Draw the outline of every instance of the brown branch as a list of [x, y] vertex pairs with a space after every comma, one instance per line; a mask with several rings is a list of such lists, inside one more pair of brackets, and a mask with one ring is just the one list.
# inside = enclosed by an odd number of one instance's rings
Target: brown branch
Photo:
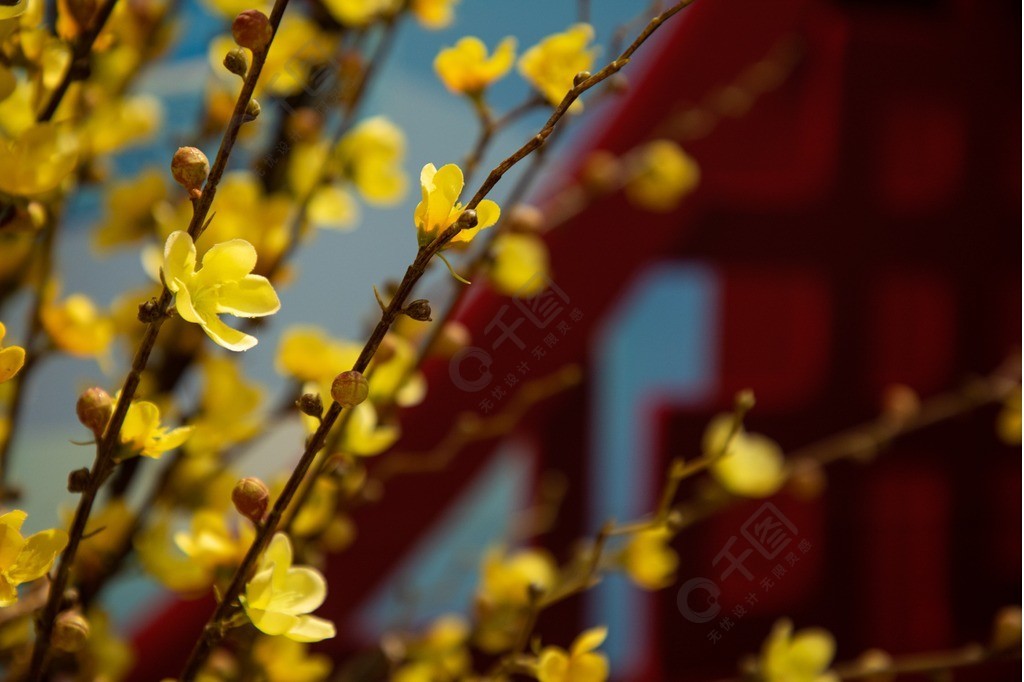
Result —
[[[79, 501], [69, 534], [69, 542], [60, 560], [48, 600], [37, 622], [37, 635], [33, 651], [28, 679], [32, 682], [39, 682], [45, 673], [52, 632], [74, 560], [99, 490], [116, 466], [115, 456], [121, 428], [168, 312], [173, 296], [165, 285], [157, 304], [157, 315], [147, 328], [121, 389], [119, 398], [102, 438], [97, 443], [97, 448], [88, 483]], [[208, 223], [207, 216], [219, 183], [244, 120], [246, 108], [254, 90], [273, 40], [273, 36], [264, 49], [254, 53], [252, 66], [247, 74], [200, 198], [193, 202], [193, 214], [187, 233], [194, 239], [198, 238]], [[289, 0], [276, 0], [269, 19], [275, 34]]]
[[[341, 405], [334, 401], [327, 410], [318, 428], [308, 440], [303, 454], [241, 563], [202, 632], [186, 662], [180, 679], [184, 682], [193, 680], [214, 647], [224, 637], [227, 620], [260, 556], [274, 535], [285, 512], [342, 411]], [[474, 210], [508, 170], [543, 144], [572, 104], [586, 91], [622, 69], [640, 46], [668, 19], [691, 4], [695, 0], [683, 0], [651, 21], [645, 29], [620, 56], [596, 74], [574, 85], [555, 109], [545, 125], [535, 136], [495, 167], [464, 209]], [[400, 315], [406, 301], [430, 262], [463, 227], [457, 222], [438, 235], [428, 244], [420, 248], [414, 261], [409, 267], [352, 368], [360, 373], [365, 371], [395, 319]]]

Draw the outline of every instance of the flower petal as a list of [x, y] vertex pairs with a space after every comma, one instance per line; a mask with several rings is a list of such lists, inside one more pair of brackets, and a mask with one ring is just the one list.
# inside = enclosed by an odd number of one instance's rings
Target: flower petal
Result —
[[267, 608], [273, 610], [298, 615], [310, 613], [322, 605], [326, 597], [327, 591], [326, 582], [323, 576], [313, 568], [305, 567], [296, 567], [288, 570], [285, 576], [283, 585], [279, 587], [275, 585], [274, 593]]
[[564, 651], [555, 647], [547, 647], [541, 653], [538, 661], [537, 672], [537, 679], [541, 682], [566, 682], [569, 670], [569, 657]]
[[254, 270], [257, 260], [257, 253], [255, 247], [244, 239], [233, 239], [228, 241], [215, 244], [205, 253], [202, 259], [202, 266], [196, 277], [196, 288], [231, 282], [241, 279]]
[[163, 270], [165, 279], [171, 291], [177, 291], [177, 287], [181, 285], [175, 281], [188, 282], [194, 275], [196, 260], [196, 250], [192, 238], [185, 231], [174, 231], [165, 242]]
[[219, 319], [215, 313], [205, 311], [200, 313], [201, 317], [200, 325], [209, 337], [217, 344], [229, 350], [238, 352], [245, 351], [257, 345], [258, 341], [255, 337], [230, 327]]
[[17, 345], [0, 350], [0, 383], [7, 381], [11, 378], [23, 367], [25, 360], [25, 350]]
[[41, 577], [48, 572], [58, 554], [64, 549], [68, 542], [68, 536], [65, 531], [58, 529], [50, 529], [35, 534], [29, 537], [13, 565], [7, 572], [7, 576], [12, 582], [19, 583], [35, 580]]
[[478, 221], [475, 227], [461, 231], [453, 237], [452, 242], [469, 242], [482, 230], [494, 225], [498, 220], [500, 216], [500, 207], [493, 201], [484, 199], [476, 208]]
[[299, 618], [299, 622], [285, 633], [288, 638], [300, 642], [316, 642], [331, 638], [336, 635], [336, 630], [334, 624], [327, 620], [313, 616], [307, 615]]
[[26, 543], [20, 532], [21, 526], [27, 516], [26, 512], [19, 510], [14, 510], [0, 517], [0, 572], [8, 569], [15, 561]]
[[570, 665], [570, 673], [572, 682], [604, 682], [608, 679], [609, 669], [608, 660], [603, 654], [591, 653], [585, 653], [580, 655], [573, 655]]
[[267, 278], [257, 275], [246, 275], [237, 281], [230, 282], [221, 286], [218, 292], [216, 307], [216, 313], [227, 313], [240, 317], [259, 317], [276, 313], [280, 308], [280, 301], [273, 287]]
[[573, 657], [592, 651], [600, 646], [605, 641], [608, 631], [607, 627], [602, 626], [589, 629], [580, 634], [573, 643], [571, 650]]

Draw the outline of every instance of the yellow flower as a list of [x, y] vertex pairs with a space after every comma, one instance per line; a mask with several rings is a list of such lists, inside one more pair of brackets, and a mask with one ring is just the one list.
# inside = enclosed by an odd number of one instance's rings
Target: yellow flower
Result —
[[516, 39], [508, 36], [500, 42], [492, 55], [488, 58], [486, 45], [479, 38], [468, 36], [457, 41], [454, 47], [442, 49], [434, 60], [435, 71], [448, 90], [454, 93], [477, 95], [487, 87], [507, 74], [515, 61]]
[[[714, 460], [710, 467], [711, 473], [726, 490], [735, 495], [754, 498], [768, 497], [776, 493], [785, 481], [784, 458], [782, 450], [777, 443], [760, 434], [749, 434], [741, 426], [732, 439], [725, 454]], [[712, 420], [705, 431], [703, 445], [705, 456], [715, 457], [721, 452], [732, 426], [734, 417], [729, 414], [722, 414]]]
[[29, 4], [29, 0], [17, 0], [9, 5], [0, 5], [0, 21], [11, 19], [17, 17], [25, 12]]
[[189, 532], [181, 531], [174, 534], [174, 541], [178, 548], [196, 564], [211, 573], [221, 567], [232, 567], [241, 561], [252, 542], [254, 531], [248, 524], [242, 524], [238, 533], [231, 532], [223, 512], [210, 509], [200, 509], [193, 514]]
[[454, 6], [461, 0], [411, 0], [411, 10], [415, 14], [421, 25], [429, 29], [438, 29], [446, 27], [451, 24], [454, 18]]
[[157, 98], [150, 96], [136, 96], [110, 99], [91, 111], [81, 131], [80, 138], [83, 146], [92, 155], [108, 154], [144, 140], [160, 128], [162, 120], [162, 106]]
[[85, 295], [78, 293], [70, 295], [61, 303], [54, 302], [53, 294], [55, 290], [50, 291], [40, 313], [43, 326], [55, 345], [63, 351], [78, 357], [89, 357], [98, 358], [105, 355], [114, 338], [115, 328], [112, 317], [99, 311], [91, 299]]
[[108, 614], [93, 607], [88, 614], [88, 620], [90, 624], [90, 632], [87, 651], [78, 653], [79, 674], [84, 678], [96, 682], [116, 682], [123, 679], [130, 670], [134, 660], [132, 648], [125, 640], [118, 636], [110, 622]]
[[20, 531], [22, 525], [27, 516], [25, 511], [15, 510], [0, 516], [0, 607], [10, 606], [18, 601], [17, 586], [40, 578], [48, 572], [57, 556], [64, 548], [68, 541], [68, 533], [58, 529], [51, 529], [39, 532], [28, 537], [23, 537]]
[[268, 14], [273, 3], [269, 0], [261, 0], [257, 3], [252, 0], [205, 0], [202, 4], [214, 13], [218, 13], [225, 19], [231, 20], [240, 13], [248, 9], [258, 9]]
[[17, 196], [29, 196], [41, 194], [55, 189], [74, 171], [78, 158], [78, 140], [65, 126], [55, 123], [41, 123], [32, 126], [12, 139], [0, 139], [0, 168], [4, 169], [0, 176], [0, 191]]
[[633, 535], [626, 547], [622, 557], [623, 565], [630, 578], [641, 587], [650, 590], [659, 590], [671, 584], [680, 559], [669, 543], [673, 537], [667, 528], [661, 527], [642, 531]]
[[406, 662], [392, 675], [391, 682], [437, 682], [441, 680], [451, 680], [462, 679], [471, 668], [471, 658], [467, 646], [470, 634], [470, 626], [460, 615], [446, 614], [437, 618], [424, 635], [407, 644], [408, 656]]
[[394, 7], [394, 0], [325, 0], [324, 5], [333, 18], [345, 25], [355, 27], [364, 26]]
[[536, 235], [519, 233], [500, 233], [494, 240], [492, 247], [492, 259], [489, 272], [490, 280], [494, 288], [500, 293], [507, 296], [530, 297], [538, 293], [546, 287], [549, 280], [550, 270], [548, 250], [543, 240]]
[[253, 649], [253, 658], [263, 669], [267, 682], [322, 682], [330, 673], [333, 666], [330, 656], [309, 653], [305, 644], [288, 638], [280, 637], [260, 637]]
[[377, 354], [371, 364], [369, 372], [369, 398], [373, 403], [383, 405], [392, 403], [404, 407], [409, 407], [420, 403], [426, 395], [426, 380], [421, 372], [415, 371], [419, 360], [416, 346], [409, 340], [397, 334], [389, 333], [381, 344], [381, 349], [388, 352]]
[[[997, 432], [1002, 441], [1010, 445], [1020, 445], [1022, 438], [1022, 390], [1018, 387], [1007, 396], [997, 419]], [[0, 327], [0, 339], [2, 339], [2, 327]]]
[[342, 187], [335, 184], [327, 184], [317, 188], [310, 198], [307, 208], [307, 215], [310, 223], [320, 228], [335, 229], [344, 231], [353, 229], [358, 221], [360, 213], [358, 205], [354, 200], [351, 194]]
[[259, 431], [262, 417], [259, 410], [263, 397], [263, 392], [257, 384], [247, 381], [236, 362], [226, 357], [206, 357], [202, 364], [205, 385], [200, 401], [201, 410], [192, 423], [193, 431], [185, 449], [191, 454], [218, 454], [226, 448], [249, 439]]
[[830, 633], [821, 628], [810, 628], [799, 631], [794, 636], [792, 623], [785, 619], [777, 622], [768, 638], [765, 642], [760, 660], [760, 670], [765, 682], [836, 682], [839, 678], [833, 673], [827, 672], [835, 652], [835, 641]]
[[235, 351], [243, 351], [257, 345], [256, 338], [226, 325], [217, 315], [225, 313], [240, 317], [259, 317], [273, 314], [279, 310], [280, 302], [271, 284], [265, 277], [251, 274], [257, 262], [257, 251], [248, 241], [237, 239], [214, 245], [203, 255], [201, 267], [196, 271], [196, 247], [188, 232], [178, 231], [171, 234], [165, 245], [163, 275], [168, 288], [176, 295], [176, 311], [186, 321], [199, 324], [212, 340], [223, 347]]
[[356, 361], [362, 349], [361, 345], [348, 341], [335, 341], [321, 328], [310, 326], [291, 326], [284, 332], [276, 357], [276, 366], [278, 371], [301, 381], [322, 383], [330, 381], [340, 372], [350, 369]]
[[245, 595], [240, 598], [246, 613], [257, 628], [268, 635], [283, 635], [299, 642], [316, 642], [335, 636], [335, 627], [331, 622], [308, 614], [320, 606], [326, 597], [326, 582], [323, 575], [311, 567], [292, 567], [292, 547], [286, 534], [276, 533], [259, 562], [255, 576], [246, 584]]
[[182, 445], [192, 432], [193, 427], [189, 426], [178, 427], [170, 430], [166, 427], [160, 425], [160, 410], [155, 404], [147, 401], [135, 401], [130, 404], [120, 432], [120, 441], [131, 451], [142, 456], [158, 459], [164, 453], [175, 449]]
[[507, 556], [502, 549], [491, 549], [484, 555], [478, 598], [489, 603], [519, 606], [526, 606], [529, 602], [529, 589], [533, 586], [543, 592], [550, 590], [554, 586], [557, 575], [557, 568], [552, 558], [545, 552], [535, 549], [526, 549]]
[[[587, 49], [594, 35], [593, 29], [590, 25], [582, 23], [570, 27], [567, 31], [549, 36], [525, 52], [519, 60], [519, 71], [528, 82], [547, 99], [552, 106], [557, 106], [574, 85], [574, 78], [579, 72], [590, 71], [597, 53], [597, 49]], [[571, 106], [569, 111], [580, 110], [583, 105], [578, 101]]]
[[405, 153], [405, 136], [401, 129], [384, 116], [375, 116], [360, 122], [339, 141], [335, 151], [340, 175], [352, 182], [366, 201], [379, 205], [393, 204], [401, 199], [405, 193], [407, 180], [401, 166]]
[[156, 211], [166, 212], [170, 207], [166, 204], [167, 190], [164, 178], [164, 172], [155, 168], [151, 168], [144, 171], [136, 177], [125, 181], [112, 184], [106, 195], [106, 218], [94, 234], [94, 245], [101, 250], [120, 245], [127, 245], [153, 234], [157, 226]]
[[656, 140], [645, 145], [631, 160], [631, 176], [625, 187], [626, 196], [634, 204], [651, 211], [664, 212], [669, 211], [677, 206], [682, 197], [694, 190], [700, 179], [700, 170], [695, 160], [691, 157], [675, 142], [668, 140]]
[[[5, 382], [12, 378], [23, 367], [25, 360], [25, 350], [18, 346], [14, 346], [4, 347], [0, 344], [0, 383]], [[0, 342], [2, 342], [6, 334], [6, 326], [0, 321]]]
[[398, 439], [400, 435], [400, 427], [394, 423], [380, 421], [378, 411], [372, 402], [368, 400], [352, 408], [352, 414], [339, 442], [339, 449], [349, 454], [357, 456], [375, 456], [389, 449]]
[[155, 521], [134, 537], [134, 544], [142, 568], [151, 576], [167, 588], [181, 593], [198, 593], [206, 589], [213, 583], [214, 575], [205, 567], [179, 551], [175, 551], [174, 545], [171, 541], [170, 516], [169, 511], [163, 510], [157, 516]]
[[[422, 169], [420, 178], [422, 194], [422, 199], [415, 209], [414, 222], [417, 228], [419, 243], [425, 245], [458, 220], [464, 209], [458, 200], [464, 185], [464, 177], [460, 168], [454, 164], [448, 164], [437, 170], [433, 164], [427, 164]], [[476, 208], [478, 222], [476, 227], [462, 230], [453, 237], [448, 244], [467, 243], [481, 230], [495, 224], [500, 216], [500, 210], [496, 202], [484, 199]]]
[[568, 652], [557, 647], [549, 646], [542, 650], [538, 659], [537, 678], [540, 682], [603, 682], [609, 677], [608, 661], [605, 655], [594, 651], [603, 643], [607, 635], [607, 628], [599, 627], [586, 630], [578, 636]]

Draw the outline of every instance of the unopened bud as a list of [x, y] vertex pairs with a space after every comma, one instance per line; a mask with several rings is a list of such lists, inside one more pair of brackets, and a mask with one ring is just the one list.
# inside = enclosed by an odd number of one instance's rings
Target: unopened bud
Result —
[[818, 461], [811, 459], [799, 459], [793, 463], [793, 467], [788, 480], [787, 489], [794, 497], [804, 501], [809, 501], [820, 497], [827, 485], [827, 479], [822, 466]]
[[591, 77], [591, 73], [588, 71], [581, 71], [575, 75], [573, 80], [574, 88], [579, 86]]
[[74, 493], [80, 493], [86, 490], [90, 481], [91, 474], [88, 468], [84, 467], [73, 471], [69, 474], [67, 487], [69, 492]]
[[471, 229], [477, 226], [478, 222], [478, 217], [476, 211], [472, 209], [465, 209], [460, 215], [457, 221], [457, 224], [460, 230]]
[[1019, 606], [1003, 607], [996, 615], [994, 621], [991, 648], [995, 651], [1007, 651], [1013, 649], [1020, 650], [1022, 638], [1022, 612]]
[[621, 163], [615, 155], [607, 151], [596, 151], [588, 157], [582, 169], [581, 178], [584, 185], [590, 192], [597, 194], [604, 194], [610, 192], [618, 185], [621, 172]]
[[354, 407], [365, 401], [368, 395], [369, 389], [367, 379], [358, 371], [347, 371], [339, 374], [332, 383], [331, 394], [334, 400], [344, 407]]
[[224, 57], [223, 64], [228, 71], [244, 79], [248, 69], [248, 60], [245, 51], [239, 48], [236, 48], [229, 51]]
[[207, 158], [202, 151], [194, 147], [180, 147], [173, 157], [171, 167], [172, 175], [176, 181], [188, 190], [191, 194], [195, 191], [200, 191], [210, 171], [210, 166]]
[[52, 644], [59, 650], [71, 653], [78, 651], [87, 643], [90, 635], [90, 627], [88, 622], [78, 611], [65, 611], [58, 616], [55, 622], [52, 637]]
[[320, 419], [323, 413], [323, 404], [320, 395], [316, 393], [305, 393], [296, 402], [297, 406], [302, 413]]
[[893, 384], [884, 390], [882, 398], [882, 409], [887, 417], [898, 423], [903, 423], [916, 414], [920, 407], [920, 399], [913, 389], [903, 384]]
[[507, 228], [513, 231], [530, 233], [539, 231], [543, 226], [544, 217], [542, 212], [534, 206], [527, 204], [516, 204], [509, 212], [507, 219]]
[[138, 305], [138, 316], [139, 321], [145, 324], [149, 324], [155, 321], [162, 316], [158, 302], [155, 298], [152, 298]]
[[94, 387], [86, 390], [80, 395], [76, 404], [76, 413], [80, 422], [94, 433], [98, 437], [102, 434], [114, 410], [114, 403], [112, 397], [102, 388]]
[[472, 340], [471, 334], [466, 326], [459, 322], [447, 322], [442, 329], [438, 338], [431, 351], [444, 358], [449, 358], [470, 344]]
[[755, 406], [756, 402], [754, 392], [750, 389], [745, 389], [738, 392], [735, 397], [735, 408], [744, 413], [748, 412]]
[[261, 112], [261, 107], [259, 103], [256, 99], [250, 99], [247, 105], [244, 113], [243, 122], [250, 122], [258, 118]]
[[287, 135], [290, 140], [297, 143], [314, 141], [318, 138], [323, 125], [323, 116], [314, 109], [309, 107], [305, 107], [294, 110], [288, 118], [286, 124]]
[[869, 649], [862, 654], [857, 660], [860, 667], [858, 674], [867, 673], [859, 678], [867, 682], [892, 682], [896, 677], [894, 673], [889, 672], [893, 664], [892, 658], [884, 651], [880, 649]]
[[260, 523], [263, 519], [269, 506], [270, 494], [266, 485], [259, 478], [247, 477], [238, 481], [231, 493], [232, 502], [239, 513], [254, 523]]
[[419, 321], [431, 321], [431, 307], [429, 303], [426, 299], [416, 299], [408, 304], [401, 312], [413, 319]]
[[273, 29], [267, 16], [258, 10], [251, 9], [244, 11], [237, 15], [232, 24], [232, 34], [235, 41], [238, 45], [256, 52], [264, 50], [270, 42], [273, 36]]

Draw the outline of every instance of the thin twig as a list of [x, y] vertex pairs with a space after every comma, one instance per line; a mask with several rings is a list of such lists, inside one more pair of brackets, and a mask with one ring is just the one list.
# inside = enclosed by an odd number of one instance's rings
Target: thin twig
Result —
[[[69, 578], [73, 563], [99, 490], [116, 465], [114, 456], [119, 443], [120, 431], [172, 301], [172, 293], [164, 286], [156, 308], [158, 313], [148, 326], [121, 389], [119, 398], [102, 438], [98, 441], [96, 454], [87, 485], [80, 498], [69, 534], [69, 542], [60, 560], [48, 600], [37, 622], [37, 635], [33, 651], [29, 676], [30, 682], [39, 682], [44, 676], [53, 628]], [[273, 36], [264, 49], [254, 53], [252, 66], [247, 74], [200, 198], [193, 202], [193, 214], [187, 233], [196, 240], [208, 223], [207, 216], [219, 183], [244, 120], [246, 108], [254, 90], [273, 40]], [[269, 19], [275, 34], [289, 0], [276, 0]]]
[[[186, 662], [180, 679], [184, 682], [192, 682], [212, 650], [224, 636], [226, 622], [259, 558], [277, 530], [281, 519], [342, 411], [342, 406], [333, 401], [316, 431], [308, 440], [303, 454], [245, 556], [235, 572], [219, 603], [204, 628]], [[569, 90], [540, 131], [492, 170], [463, 210], [474, 210], [509, 169], [541, 146], [573, 103], [586, 91], [621, 70], [640, 46], [667, 20], [691, 4], [695, 0], [682, 0], [651, 21], [644, 30], [620, 56], [591, 77], [582, 80]], [[457, 221], [419, 250], [353, 366], [352, 371], [364, 372], [430, 262], [462, 228]]]

